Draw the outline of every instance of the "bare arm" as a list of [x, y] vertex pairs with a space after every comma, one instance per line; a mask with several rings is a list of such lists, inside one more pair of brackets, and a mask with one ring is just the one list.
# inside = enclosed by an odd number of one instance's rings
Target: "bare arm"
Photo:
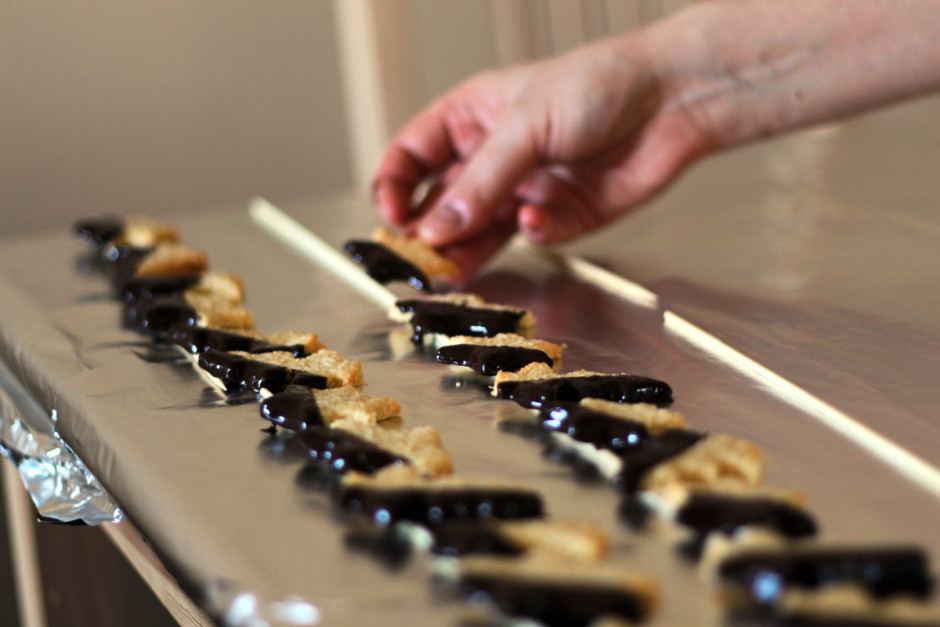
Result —
[[[717, 147], [722, 148], [852, 114], [940, 88], [940, 1], [873, 0], [800, 2], [791, 0], [762, 0], [758, 2], [735, 2], [727, 0], [698, 6], [648, 30], [644, 35], [667, 94], [666, 100], [685, 109], [698, 126], [711, 137]], [[685, 43], [681, 48], [674, 43], [677, 36]]]

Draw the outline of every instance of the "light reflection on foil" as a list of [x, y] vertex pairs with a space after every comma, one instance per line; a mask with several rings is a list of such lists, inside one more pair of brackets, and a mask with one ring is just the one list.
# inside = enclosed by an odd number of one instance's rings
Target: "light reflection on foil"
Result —
[[316, 606], [296, 596], [288, 596], [279, 601], [263, 601], [254, 593], [232, 581], [219, 581], [211, 585], [208, 591], [208, 604], [213, 613], [220, 617], [222, 624], [231, 627], [255, 627], [302, 626], [319, 625], [321, 618], [320, 611]]
[[[95, 525], [105, 522], [120, 522], [125, 515], [90, 471], [72, 450], [60, 439], [54, 428], [55, 416], [40, 415], [38, 407], [21, 409], [27, 394], [13, 381], [4, 365], [0, 374], [0, 454], [16, 465], [26, 488], [41, 518], [46, 521]], [[27, 421], [23, 412], [31, 410], [31, 420]], [[12, 397], [20, 399], [18, 404]]]

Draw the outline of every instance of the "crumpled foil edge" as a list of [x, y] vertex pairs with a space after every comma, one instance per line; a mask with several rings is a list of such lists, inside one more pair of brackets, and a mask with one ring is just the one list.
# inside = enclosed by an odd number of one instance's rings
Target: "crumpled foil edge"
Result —
[[10, 460], [16, 467], [41, 520], [52, 522], [93, 525], [109, 522], [119, 523], [125, 515], [107, 491], [88, 468], [55, 431], [55, 409], [50, 414], [42, 410], [13, 376], [6, 364], [0, 361], [0, 455]]
[[[16, 467], [41, 521], [69, 524], [97, 525], [107, 522], [117, 523], [124, 519], [124, 513], [107, 491], [73, 450], [64, 442], [55, 430], [56, 412], [46, 413], [14, 377], [6, 364], [0, 359], [0, 457], [5, 457]], [[230, 627], [271, 627], [282, 626], [300, 627], [320, 624], [320, 611], [316, 606], [298, 597], [289, 597], [276, 601], [264, 600], [245, 587], [230, 581], [218, 581], [206, 586], [204, 599], [210, 613], [218, 617], [221, 623]]]

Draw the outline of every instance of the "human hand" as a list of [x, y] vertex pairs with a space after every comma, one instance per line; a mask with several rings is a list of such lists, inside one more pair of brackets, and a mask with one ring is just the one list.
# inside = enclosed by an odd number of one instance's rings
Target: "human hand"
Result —
[[[423, 111], [394, 138], [382, 159], [375, 180], [375, 196], [383, 219], [419, 236], [454, 259], [469, 274], [517, 230], [539, 244], [562, 242], [613, 220], [619, 214], [655, 194], [703, 149], [703, 139], [680, 113], [662, 108], [660, 85], [643, 53], [627, 41], [612, 38], [553, 60], [488, 72], [462, 85]], [[427, 199], [416, 207], [411, 203], [417, 186], [434, 175], [440, 177]]]
[[[805, 3], [801, 0], [753, 0], [747, 3], [724, 1], [700, 3], [646, 29], [595, 43], [554, 59], [488, 72], [462, 84], [417, 115], [391, 142], [378, 167], [373, 191], [382, 218], [427, 241], [462, 266], [465, 279], [517, 230], [538, 244], [561, 242], [603, 225], [653, 196], [700, 156], [719, 149], [850, 114], [940, 87], [940, 2], [920, 0], [897, 5], [877, 0]], [[427, 198], [414, 204], [415, 191], [427, 181], [435, 181]]]

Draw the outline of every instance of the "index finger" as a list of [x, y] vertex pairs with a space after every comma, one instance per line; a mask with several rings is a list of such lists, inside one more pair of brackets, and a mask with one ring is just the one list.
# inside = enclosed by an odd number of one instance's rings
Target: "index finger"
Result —
[[400, 226], [407, 223], [413, 216], [412, 200], [416, 187], [430, 175], [443, 169], [457, 157], [445, 119], [446, 101], [441, 100], [417, 115], [391, 140], [380, 160], [373, 183], [374, 196], [382, 218], [388, 222]]

